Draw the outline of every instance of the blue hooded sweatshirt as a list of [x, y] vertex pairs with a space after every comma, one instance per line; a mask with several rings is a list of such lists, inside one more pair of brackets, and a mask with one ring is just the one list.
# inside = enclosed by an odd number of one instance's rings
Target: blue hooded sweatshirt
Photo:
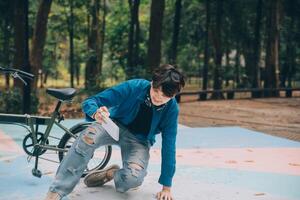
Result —
[[[86, 115], [86, 119], [90, 121], [94, 120], [91, 117], [97, 110], [100, 106], [106, 106], [110, 113], [110, 117], [117, 120], [122, 124], [126, 125], [133, 121], [139, 110], [140, 104], [144, 101], [151, 86], [151, 84], [148, 80], [140, 79], [131, 79], [133, 80], [126, 81], [118, 85], [103, 91], [86, 99], [82, 104], [83, 111]], [[163, 185], [170, 187], [172, 184], [172, 179], [175, 173], [176, 161], [176, 141], [179, 107], [174, 97], [161, 109], [153, 108], [153, 113], [150, 131], [147, 137], [142, 139], [149, 140], [152, 146], [155, 142], [155, 136], [160, 133], [162, 138], [161, 160], [161, 174], [158, 182]]]

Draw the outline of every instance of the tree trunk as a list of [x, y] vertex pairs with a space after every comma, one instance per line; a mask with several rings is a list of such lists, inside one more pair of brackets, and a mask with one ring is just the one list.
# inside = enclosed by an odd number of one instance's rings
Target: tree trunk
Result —
[[[134, 9], [135, 13], [135, 22], [136, 26], [135, 31], [134, 48], [133, 50], [134, 64], [136, 70], [134, 71], [137, 71], [140, 63], [139, 48], [140, 50], [140, 31], [139, 14], [139, 10], [140, 0], [138, 0], [138, 3], [136, 4]], [[134, 75], [137, 76], [138, 74], [138, 73]]]
[[128, 0], [130, 12], [130, 20], [129, 24], [130, 24], [129, 28], [128, 41], [128, 50], [127, 65], [127, 69], [125, 70], [127, 78], [128, 79], [130, 79], [133, 73], [133, 56], [134, 38], [134, 28], [135, 24], [134, 19], [134, 14], [133, 7], [135, 6], [131, 5], [136, 3], [137, 2], [130, 0]]
[[[266, 60], [266, 73], [264, 87], [267, 88], [277, 88], [278, 86], [278, 80], [279, 70], [278, 57], [279, 35], [279, 14], [280, 0], [269, 0], [270, 11], [269, 16], [267, 22], [267, 39]], [[270, 92], [272, 93], [267, 92], [265, 96], [278, 96], [278, 92]]]
[[[25, 35], [23, 43], [24, 43], [24, 47], [23, 70], [26, 72], [30, 73], [31, 71], [30, 61], [29, 54], [29, 26], [28, 22], [29, 0], [26, 0], [25, 3], [24, 9], [25, 19], [25, 32], [24, 30]], [[32, 108], [31, 101], [31, 82], [32, 81], [28, 80], [26, 85], [23, 86], [23, 113], [26, 113], [31, 114], [31, 106]]]
[[[53, 61], [57, 60], [57, 44], [54, 44], [53, 49], [53, 51], [50, 55], [52, 60], [55, 60]], [[43, 84], [47, 84], [48, 78], [50, 72], [51, 71], [47, 70], [44, 72], [43, 83]]]
[[[90, 6], [91, 6], [89, 1], [87, 1], [86, 4], [86, 10], [87, 16], [86, 14], [87, 26], [87, 51], [89, 51], [89, 42], [91, 22], [90, 17], [90, 11], [89, 13]], [[89, 86], [88, 85], [89, 79], [88, 81], [89, 77], [88, 71], [89, 71], [87, 64], [86, 64], [84, 76], [85, 76], [84, 81], [84, 85], [86, 90]]]
[[43, 83], [44, 85], [43, 79], [44, 75], [43, 77], [44, 74], [45, 73], [40, 70], [39, 72], [40, 80], [40, 88], [44, 88], [44, 86]]
[[45, 73], [43, 81], [45, 85], [46, 84], [48, 79], [49, 72], [48, 69]]
[[37, 87], [38, 77], [38, 73], [39, 69], [42, 69], [43, 52], [44, 48], [45, 40], [46, 40], [47, 28], [48, 17], [50, 10], [52, 2], [52, 0], [41, 0], [39, 6], [36, 18], [36, 22], [34, 32], [33, 31], [32, 45], [30, 57], [30, 60], [32, 67], [33, 74], [36, 76], [33, 83], [33, 87], [35, 88]]
[[[14, 57], [13, 64], [14, 68], [21, 69], [23, 68], [24, 60], [23, 62], [24, 56], [25, 51], [24, 53], [25, 46], [24, 48], [25, 34], [25, 12], [24, 14], [25, 0], [20, 3], [15, 1], [14, 8]], [[16, 79], [14, 79], [14, 87], [15, 87], [22, 89], [23, 87], [23, 83]]]
[[[221, 21], [223, 13], [223, 1], [221, 0], [217, 0], [217, 7], [216, 26], [216, 33], [214, 41], [215, 41], [214, 44], [216, 54], [215, 61], [214, 78], [213, 89], [216, 90], [220, 90], [222, 87], [222, 81], [220, 75], [220, 71], [222, 63], [222, 53], [223, 55], [222, 48], [222, 40], [221, 42], [222, 37], [222, 33], [221, 29], [222, 25], [222, 21]], [[212, 95], [212, 99], [224, 99], [224, 97], [222, 93], [220, 92], [214, 92]]]
[[172, 43], [170, 51], [170, 57], [169, 62], [172, 64], [176, 64], [177, 54], [178, 39], [179, 35], [180, 27], [181, 11], [182, 7], [182, 0], [176, 0], [175, 7], [174, 24], [173, 28], [173, 32]]
[[69, 0], [70, 10], [70, 16], [68, 21], [69, 39], [69, 43], [70, 47], [69, 52], [69, 58], [70, 76], [70, 87], [73, 88], [74, 86], [74, 19], [73, 4], [73, 0]]
[[151, 7], [150, 27], [149, 31], [148, 52], [148, 66], [150, 70], [151, 71], [152, 71], [157, 67], [159, 66], [161, 57], [161, 47], [162, 29], [163, 17], [165, 6], [165, 0], [152, 0]]
[[128, 60], [126, 72], [127, 79], [130, 79], [137, 75], [137, 70], [139, 58], [139, 34], [140, 30], [139, 29], [139, 10], [140, 0], [128, 0], [130, 11], [131, 16], [130, 19], [130, 25], [128, 43]]
[[103, 7], [102, 22], [101, 26], [100, 39], [99, 60], [99, 73], [102, 74], [103, 59], [104, 49], [105, 36], [106, 24], [106, 16], [107, 12], [106, 7], [107, 7], [106, 0], [103, 0], [103, 4], [102, 2]]
[[[260, 32], [261, 28], [262, 10], [262, 0], [258, 0], [257, 2], [256, 15], [255, 31], [254, 48], [254, 53], [253, 57], [254, 57], [253, 62], [254, 66], [251, 67], [253, 67], [253, 71], [252, 78], [253, 78], [252, 83], [252, 88], [260, 88], [260, 70], [259, 66], [260, 54], [260, 48], [261, 36]], [[252, 98], [256, 98], [261, 96], [260, 95], [258, 92], [252, 92]]]
[[[229, 41], [226, 45], [226, 67], [225, 69], [227, 73], [230, 71], [230, 60], [229, 53], [230, 55], [229, 45]], [[227, 87], [229, 86], [229, 82], [230, 78], [228, 74], [227, 75], [225, 79], [225, 86]]]
[[296, 13], [295, 10], [296, 6], [296, 2], [295, 0], [292, 0], [288, 1], [288, 8], [290, 12], [286, 14], [289, 15], [290, 19], [288, 32], [286, 44], [286, 55], [285, 62], [281, 69], [281, 81], [280, 86], [282, 87], [286, 87], [286, 81], [288, 81], [288, 87], [292, 87], [291, 81], [292, 77], [295, 73], [295, 59], [296, 55], [295, 44], [296, 39], [295, 38], [295, 17]]
[[[205, 27], [206, 25], [205, 40], [204, 58], [204, 64], [202, 73], [203, 81], [202, 86], [202, 90], [207, 90], [208, 82], [208, 73], [209, 59], [210, 55], [209, 48], [209, 40], [210, 22], [210, 1], [208, 0], [206, 0], [206, 22]], [[206, 94], [201, 94], [200, 99], [203, 100], [207, 99], [207, 94], [205, 93]]]
[[[10, 58], [10, 51], [9, 53], [10, 46], [10, 42], [12, 35], [11, 27], [12, 23], [13, 23], [12, 18], [13, 15], [11, 14], [13, 11], [13, 3], [10, 1], [8, 1], [7, 4], [7, 12], [4, 19], [3, 28], [3, 64], [7, 67], [9, 66], [11, 61]], [[10, 77], [9, 74], [5, 74], [5, 89], [8, 90], [10, 86], [9, 79], [10, 81]]]
[[75, 63], [75, 71], [76, 81], [76, 85], [79, 86], [80, 84], [80, 64], [79, 63]]
[[235, 64], [235, 78], [236, 88], [239, 88], [240, 82], [240, 50], [239, 43], [237, 40], [236, 49]]
[[88, 60], [86, 64], [86, 89], [91, 90], [96, 89], [99, 85], [98, 77], [99, 75], [99, 46], [99, 0], [92, 0], [91, 11], [92, 22], [91, 22], [89, 34], [88, 39], [88, 47], [90, 54]]

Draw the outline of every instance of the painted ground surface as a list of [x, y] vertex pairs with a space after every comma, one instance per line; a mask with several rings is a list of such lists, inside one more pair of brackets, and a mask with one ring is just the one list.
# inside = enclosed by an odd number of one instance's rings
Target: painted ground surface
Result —
[[[300, 200], [300, 143], [236, 127], [204, 128], [191, 128], [180, 126], [177, 141], [177, 170], [172, 190], [176, 200], [197, 200], [201, 199], [210, 200], [230, 200], [235, 199], [252, 200]], [[33, 166], [33, 161], [28, 163], [21, 146], [22, 140], [26, 133], [23, 128], [0, 124], [0, 200], [38, 200], [43, 199], [53, 178], [58, 165], [44, 161], [40, 164], [43, 175], [41, 179], [36, 178], [31, 175], [31, 170]], [[123, 194], [115, 192], [112, 182], [100, 188], [86, 188], [83, 183], [79, 183], [73, 192], [69, 195], [69, 199], [77, 200], [82, 199], [104, 199], [121, 200], [125, 199], [140, 200], [154, 199], [155, 194], [162, 188], [157, 182], [160, 172], [160, 138], [157, 136], [157, 142], [152, 149], [148, 175], [143, 185], [140, 189]], [[120, 164], [120, 150], [115, 146], [110, 164], [115, 163]], [[65, 125], [69, 127], [75, 124], [80, 120], [65, 120]], [[54, 129], [55, 134], [59, 137], [63, 134]], [[48, 157], [58, 157], [54, 154], [47, 154]]]

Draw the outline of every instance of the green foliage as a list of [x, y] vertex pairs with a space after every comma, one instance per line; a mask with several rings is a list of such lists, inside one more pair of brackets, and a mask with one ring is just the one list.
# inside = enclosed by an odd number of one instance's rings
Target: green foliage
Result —
[[[5, 91], [0, 93], [0, 112], [5, 113], [19, 114], [22, 113], [22, 93], [20, 89], [19, 88], [15, 88], [15, 89]], [[31, 95], [31, 112], [33, 113], [37, 113], [38, 111], [39, 100], [38, 99], [34, 92]]]
[[112, 72], [116, 70], [113, 68], [123, 68], [126, 66], [127, 60], [128, 33], [129, 26], [128, 21], [129, 23], [129, 9], [128, 4], [121, 3], [120, 6], [116, 3], [110, 5], [109, 13], [107, 17], [106, 25], [106, 41], [107, 41], [106, 45], [108, 52], [108, 58], [106, 61], [107, 65], [112, 68]]
[[0, 103], [1, 107], [0, 108], [0, 112], [9, 113], [22, 113], [22, 100], [21, 93], [20, 89], [16, 88], [12, 90], [10, 90], [4, 91], [0, 96]]
[[[84, 75], [86, 63], [89, 57], [99, 53], [88, 50], [88, 39], [89, 29], [91, 25], [90, 6], [91, 1], [75, 0], [57, 0], [52, 2], [47, 28], [47, 38], [45, 43], [43, 61], [43, 72], [47, 71], [52, 78], [67, 82], [69, 78], [69, 41], [70, 15], [70, 4], [73, 3], [74, 21], [74, 54], [75, 66], [79, 66], [82, 81]], [[99, 78], [101, 82], [100, 88], [104, 88], [126, 79], [125, 68], [127, 66], [128, 42], [130, 15], [128, 1], [122, 0], [120, 1], [106, 1], [106, 11], [107, 9], [102, 73]], [[180, 28], [177, 51], [177, 64], [187, 76], [199, 76], [203, 67], [204, 59], [204, 51], [206, 12], [205, 1], [194, 0], [186, 1], [182, 0]], [[247, 73], [245, 65], [251, 61], [255, 36], [256, 8], [258, 0], [231, 0], [223, 3], [222, 32], [222, 50], [232, 52], [239, 48], [243, 60], [240, 67], [240, 77]], [[284, 69], [287, 58], [287, 42], [292, 33], [292, 43], [295, 48], [295, 65], [292, 70], [294, 82], [299, 80], [300, 63], [299, 59], [300, 51], [300, 18], [299, 1], [281, 1], [280, 16], [280, 40], [279, 57], [280, 70]], [[14, 56], [13, 43], [13, 4], [9, 1], [0, 1], [0, 65], [6, 65], [11, 64]], [[140, 1], [139, 14], [140, 29], [139, 46], [139, 64], [135, 72], [137, 77], [148, 77], [146, 62], [148, 46], [151, 0]], [[161, 63], [168, 63], [172, 42], [175, 7], [176, 0], [167, 0], [164, 13]], [[215, 53], [214, 40], [216, 29], [217, 0], [209, 1], [211, 6], [210, 12], [211, 20], [209, 35], [210, 64], [208, 69], [209, 81], [213, 78]], [[268, 13], [267, 1], [263, 1], [261, 24], [261, 67], [264, 67], [264, 63], [266, 51], [266, 28]], [[29, 39], [31, 39], [34, 25], [36, 21], [36, 15], [40, 1], [29, 0], [29, 21]], [[231, 58], [232, 62], [231, 67], [226, 67], [223, 61], [220, 71], [223, 80], [231, 80], [236, 76], [235, 65], [235, 58]], [[99, 13], [100, 27], [102, 24], [102, 15], [104, 11], [103, 0], [100, 1]], [[295, 2], [295, 9], [294, 28], [290, 29], [292, 18], [291, 11], [293, 7], [291, 2]], [[5, 30], [9, 30], [10, 36], [4, 36]], [[5, 25], [5, 19], [10, 19], [9, 26]], [[4, 47], [5, 41], [9, 41], [8, 47]]]

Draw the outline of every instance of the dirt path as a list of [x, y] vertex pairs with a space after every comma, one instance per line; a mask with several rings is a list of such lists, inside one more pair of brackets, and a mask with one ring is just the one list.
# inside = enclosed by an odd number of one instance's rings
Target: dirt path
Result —
[[[185, 96], [180, 104], [180, 111], [179, 122], [182, 124], [193, 127], [233, 126], [238, 126], [286, 138], [293, 140], [300, 141], [300, 98], [275, 98], [253, 99], [223, 100], [213, 101], [214, 100], [202, 101], [196, 101], [197, 97]], [[81, 108], [80, 103], [83, 101], [84, 97], [79, 97], [77, 96], [73, 104], [68, 104], [63, 106], [62, 111], [66, 118], [73, 118], [84, 117]], [[39, 113], [46, 116], [49, 116], [51, 112], [55, 107], [56, 102], [47, 102], [46, 99], [42, 99]]]
[[280, 98], [258, 99], [224, 100], [218, 101], [191, 101], [192, 97], [185, 97], [180, 105], [180, 111], [179, 122], [185, 125], [195, 127], [228, 126], [239, 126], [281, 137], [287, 138], [293, 140], [300, 141], [300, 98]]

